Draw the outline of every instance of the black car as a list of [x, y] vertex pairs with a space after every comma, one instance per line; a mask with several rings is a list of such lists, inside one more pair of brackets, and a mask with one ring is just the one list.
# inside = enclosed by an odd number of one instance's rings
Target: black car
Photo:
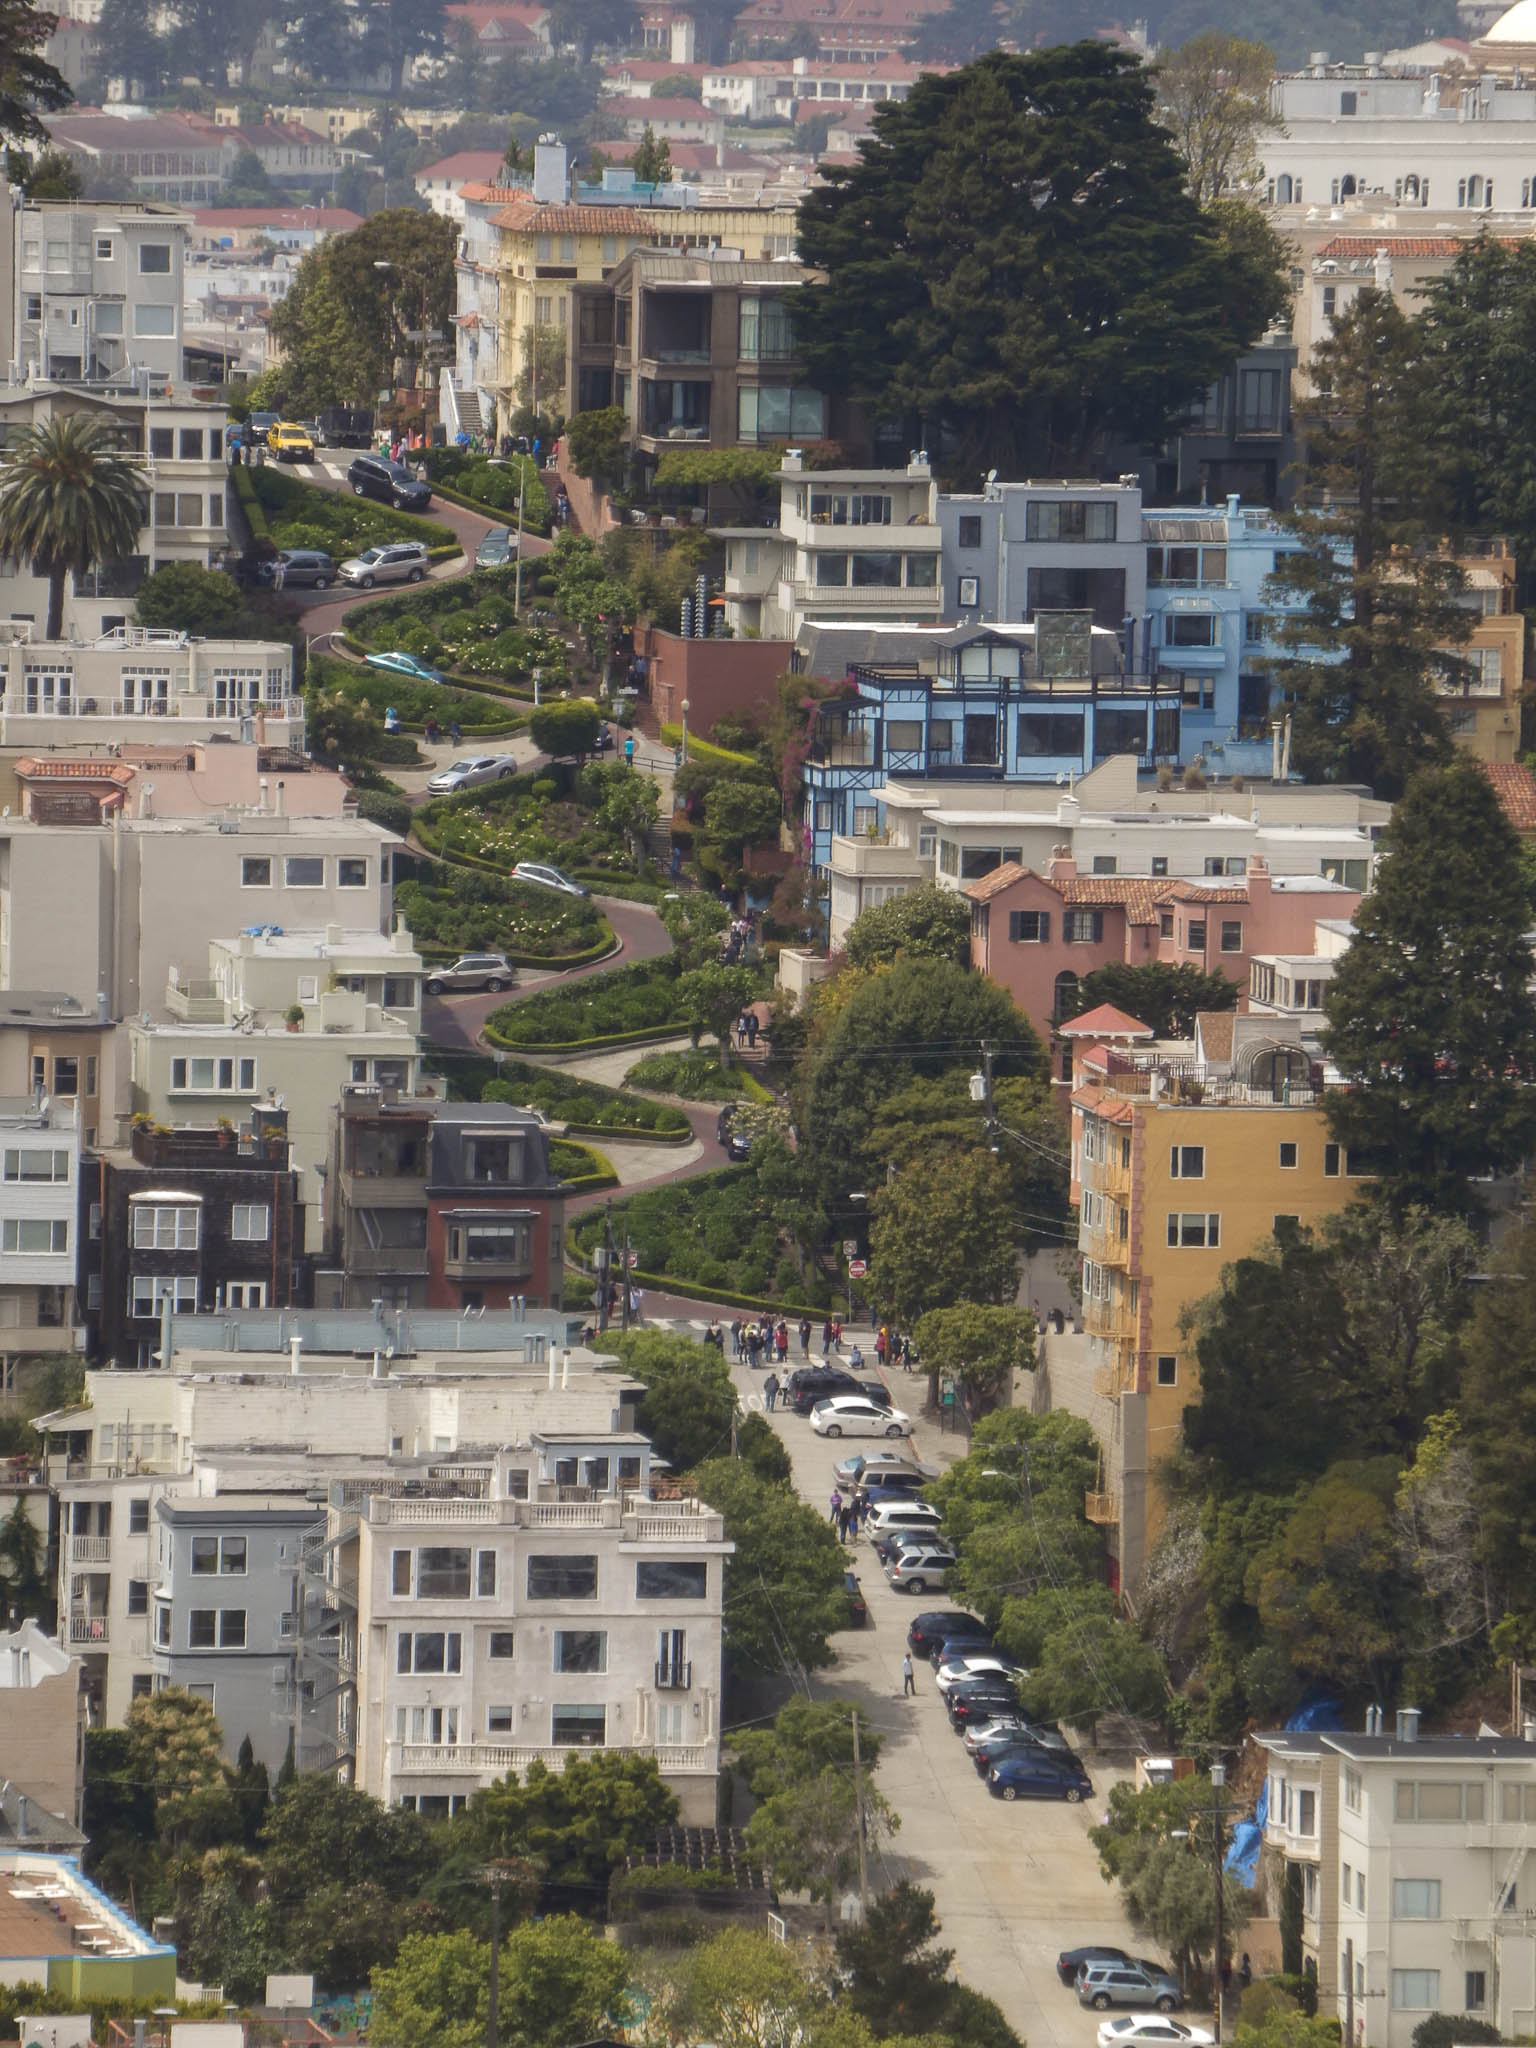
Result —
[[991, 1764], [1008, 1755], [1027, 1750], [1041, 1751], [1058, 1758], [1076, 1757], [1067, 1744], [1042, 1739], [1044, 1732], [1026, 1723], [987, 1751], [973, 1754], [973, 1761], [980, 1776], [985, 1777]]
[[[729, 1158], [735, 1161], [746, 1160], [751, 1154], [751, 1136], [749, 1131], [737, 1127], [736, 1120], [740, 1110], [740, 1104], [730, 1103], [722, 1107], [717, 1118], [716, 1141], [725, 1149]], [[854, 1391], [852, 1385], [839, 1391]]]
[[915, 1654], [926, 1657], [946, 1640], [958, 1637], [965, 1629], [983, 1635], [982, 1623], [964, 1610], [950, 1609], [922, 1610], [910, 1623], [907, 1636], [908, 1645]]
[[852, 1375], [834, 1367], [798, 1368], [791, 1373], [784, 1389], [786, 1403], [799, 1415], [809, 1415], [818, 1402], [834, 1395], [862, 1393], [861, 1385]]
[[852, 1569], [846, 1569], [843, 1576], [844, 1592], [847, 1605], [850, 1626], [861, 1627], [867, 1624], [869, 1617], [867, 1603], [861, 1589], [857, 1574]]
[[929, 1661], [935, 1672], [946, 1658], [959, 1656], [989, 1654], [995, 1650], [993, 1635], [978, 1623], [970, 1629], [962, 1630], [935, 1640], [929, 1652]]
[[952, 1731], [961, 1735], [969, 1724], [978, 1719], [990, 1719], [1010, 1705], [1017, 1705], [1017, 1694], [1010, 1689], [1005, 1691], [993, 1686], [981, 1688], [974, 1692], [950, 1693], [946, 1701]]
[[372, 498], [391, 505], [398, 510], [417, 512], [425, 510], [430, 504], [432, 494], [428, 484], [417, 479], [409, 468], [386, 457], [372, 454], [362, 454], [355, 457], [348, 468], [347, 480], [355, 495]]

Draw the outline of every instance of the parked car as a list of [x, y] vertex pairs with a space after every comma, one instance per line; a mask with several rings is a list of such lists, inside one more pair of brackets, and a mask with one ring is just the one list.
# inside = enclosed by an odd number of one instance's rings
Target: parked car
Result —
[[1080, 2004], [1102, 2011], [1117, 2005], [1154, 2009], [1164, 2013], [1181, 2009], [1184, 2003], [1183, 1994], [1177, 1979], [1157, 1966], [1133, 1960], [1128, 1962], [1088, 1963], [1079, 1970], [1076, 1987]]
[[874, 1509], [866, 1526], [874, 1541], [914, 1534], [937, 1534], [942, 1525], [941, 1511], [928, 1503], [920, 1501], [906, 1501]]
[[422, 543], [406, 542], [372, 546], [356, 557], [343, 561], [339, 570], [341, 580], [369, 590], [377, 583], [400, 582], [418, 582], [426, 576], [429, 564], [428, 550]]
[[[1075, 1758], [1075, 1754], [1064, 1739], [1058, 1741], [1041, 1739], [1034, 1728], [1026, 1720], [1018, 1727], [998, 1733], [983, 1747], [968, 1751], [980, 1776], [985, 1778], [991, 1765], [1007, 1757], [1031, 1751], [1053, 1756], [1058, 1759]], [[974, 1723], [967, 1726], [965, 1739], [968, 1745], [974, 1729]]]
[[483, 537], [476, 550], [476, 567], [489, 568], [502, 566], [514, 559], [515, 537], [513, 530], [507, 527], [493, 527]]
[[889, 1584], [896, 1590], [916, 1595], [941, 1586], [947, 1572], [957, 1561], [957, 1553], [946, 1545], [935, 1544], [915, 1549], [902, 1548], [885, 1564], [885, 1575]]
[[315, 453], [314, 444], [308, 431], [296, 422], [282, 421], [268, 431], [267, 446], [278, 461], [313, 462]]
[[993, 1795], [1008, 1801], [1024, 1798], [1060, 1798], [1076, 1804], [1092, 1792], [1092, 1784], [1081, 1764], [1074, 1758], [1063, 1758], [1041, 1750], [1031, 1749], [1014, 1752], [991, 1765], [988, 1772], [988, 1786]]
[[494, 952], [464, 953], [451, 965], [433, 970], [425, 979], [426, 992], [433, 994], [479, 990], [495, 992], [512, 986], [515, 978], [513, 970], [503, 954]]
[[426, 509], [432, 503], [430, 486], [416, 478], [410, 469], [383, 456], [370, 453], [357, 455], [348, 467], [347, 480], [355, 495], [370, 498], [393, 505], [395, 509], [416, 512]]
[[1101, 1945], [1087, 1945], [1059, 1953], [1056, 1966], [1063, 1985], [1070, 1989], [1075, 1988], [1081, 1969], [1092, 1963], [1131, 1965], [1138, 1960], [1121, 1948]]
[[[283, 562], [284, 587], [311, 587], [322, 591], [337, 579], [338, 570], [333, 558], [324, 550], [284, 549], [273, 559]], [[267, 580], [271, 581], [270, 570]]]
[[864, 1626], [869, 1620], [868, 1606], [861, 1589], [857, 1573], [850, 1569], [845, 1569], [843, 1577], [844, 1592], [847, 1603], [850, 1626]]
[[447, 680], [441, 673], [407, 652], [396, 650], [369, 654], [365, 658], [366, 665], [396, 673], [415, 679], [441, 685]]
[[985, 1637], [985, 1632], [980, 1622], [965, 1610], [943, 1608], [920, 1611], [908, 1626], [907, 1642], [914, 1654], [925, 1657], [948, 1640], [959, 1637], [963, 1630], [970, 1630], [975, 1636]]
[[432, 795], [451, 795], [468, 788], [495, 781], [509, 779], [518, 772], [515, 757], [507, 754], [461, 757], [432, 775], [425, 786]]
[[585, 900], [590, 897], [590, 889], [551, 864], [519, 861], [512, 870], [512, 878]]
[[831, 1438], [847, 1435], [883, 1435], [891, 1438], [911, 1435], [913, 1426], [910, 1418], [903, 1413], [871, 1400], [867, 1393], [862, 1392], [830, 1396], [817, 1403], [810, 1416], [812, 1432]]
[[857, 1380], [852, 1375], [837, 1367], [798, 1367], [790, 1373], [783, 1389], [784, 1402], [798, 1414], [809, 1415], [821, 1400], [834, 1396], [851, 1396], [860, 1392]]
[[1155, 2013], [1128, 2014], [1103, 2022], [1098, 2029], [1098, 2048], [1180, 2048], [1215, 2048], [1215, 2036], [1211, 2031]]
[[751, 1155], [751, 1133], [736, 1124], [741, 1105], [733, 1102], [723, 1106], [717, 1116], [716, 1139], [733, 1161], [744, 1161]]
[[895, 1474], [910, 1473], [918, 1475], [922, 1484], [940, 1476], [939, 1468], [912, 1459], [902, 1450], [885, 1447], [871, 1447], [866, 1450], [849, 1454], [834, 1465], [834, 1475], [842, 1487], [862, 1485], [866, 1479], [874, 1480]]
[[1017, 1705], [1017, 1698], [1010, 1688], [1001, 1688], [996, 1680], [964, 1685], [948, 1696], [945, 1703], [952, 1732], [962, 1735], [973, 1722], [992, 1718], [997, 1712], [1006, 1710], [1010, 1704]]
[[953, 1636], [945, 1636], [934, 1642], [929, 1652], [929, 1664], [936, 1671], [947, 1658], [969, 1652], [990, 1653], [994, 1646], [992, 1634], [977, 1622], [970, 1630], [957, 1630]]
[[887, 1484], [882, 1481], [857, 1486], [855, 1490], [872, 1512], [875, 1508], [922, 1499], [922, 1487], [930, 1482], [918, 1478], [916, 1484]]
[[965, 1743], [967, 1750], [984, 1774], [984, 1764], [1000, 1754], [1015, 1747], [1032, 1746], [1063, 1755], [1075, 1754], [1057, 1725], [1031, 1721], [1020, 1709], [1014, 1709], [999, 1715], [992, 1724], [973, 1724], [966, 1730]]
[[261, 411], [252, 411], [245, 424], [245, 434], [251, 445], [265, 445], [268, 441], [270, 431], [280, 424], [281, 417], [277, 412]]
[[1016, 1676], [1028, 1674], [1014, 1660], [994, 1651], [962, 1653], [941, 1663], [936, 1674], [937, 1687], [941, 1694], [946, 1694], [967, 1679], [991, 1676], [1012, 1680]]

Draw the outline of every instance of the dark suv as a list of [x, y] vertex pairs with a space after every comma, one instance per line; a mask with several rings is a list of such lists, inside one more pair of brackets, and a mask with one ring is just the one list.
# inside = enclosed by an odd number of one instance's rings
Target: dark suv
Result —
[[406, 466], [379, 455], [363, 454], [354, 458], [348, 468], [347, 479], [355, 495], [373, 498], [392, 505], [398, 510], [420, 512], [429, 506], [432, 494], [428, 484], [418, 480]]
[[797, 1414], [808, 1415], [818, 1402], [833, 1395], [862, 1393], [861, 1384], [853, 1375], [835, 1367], [804, 1367], [791, 1372], [785, 1388], [785, 1399]]

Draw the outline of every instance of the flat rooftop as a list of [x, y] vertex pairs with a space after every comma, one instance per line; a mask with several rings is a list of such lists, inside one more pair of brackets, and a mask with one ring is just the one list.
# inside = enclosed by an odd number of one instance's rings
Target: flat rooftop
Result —
[[169, 1953], [165, 1946], [154, 1942], [64, 1859], [19, 1852], [0, 1854], [0, 1961], [11, 1962], [76, 1957], [115, 1957]]

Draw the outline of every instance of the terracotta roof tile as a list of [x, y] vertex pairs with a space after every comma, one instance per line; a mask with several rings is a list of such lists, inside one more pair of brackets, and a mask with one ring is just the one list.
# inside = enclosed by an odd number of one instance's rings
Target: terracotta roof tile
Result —
[[1151, 1028], [1113, 1005], [1102, 1004], [1059, 1027], [1059, 1035], [1067, 1037], [1103, 1037], [1112, 1038], [1135, 1037], [1150, 1039], [1155, 1035]]
[[[1317, 250], [1317, 259], [1353, 260], [1374, 258], [1378, 250], [1385, 249], [1390, 258], [1453, 259], [1463, 250], [1472, 246], [1476, 238], [1470, 233], [1464, 236], [1437, 236], [1399, 235], [1384, 232], [1374, 236], [1337, 236]], [[1504, 246], [1515, 247], [1519, 238], [1501, 237], [1495, 239]]]
[[1219, 884], [1180, 879], [1160, 886], [1158, 902], [1231, 903], [1246, 903], [1249, 899], [1246, 883]]
[[[507, 231], [555, 234], [644, 235], [660, 228], [663, 218], [632, 207], [579, 204], [547, 204], [534, 200], [531, 195], [520, 194], [495, 216], [493, 225]], [[664, 218], [675, 222], [676, 216], [668, 213]]]
[[1536, 778], [1523, 763], [1482, 763], [1483, 768], [1494, 789], [1506, 817], [1519, 833], [1536, 832]]
[[985, 875], [962, 886], [960, 893], [973, 902], [985, 903], [1018, 881], [1031, 875], [1033, 871], [1016, 862], [1008, 861]]
[[1135, 924], [1157, 923], [1160, 885], [1150, 878], [1110, 876], [1077, 876], [1050, 883], [1066, 902], [1124, 907], [1129, 922]]

